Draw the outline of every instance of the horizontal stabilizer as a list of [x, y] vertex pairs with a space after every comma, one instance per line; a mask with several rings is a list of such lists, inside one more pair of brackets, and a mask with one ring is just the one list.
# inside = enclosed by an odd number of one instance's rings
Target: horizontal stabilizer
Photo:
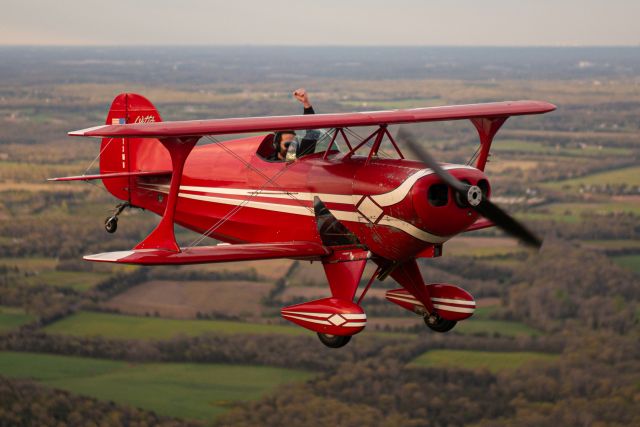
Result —
[[222, 244], [214, 246], [209, 246], [182, 248], [180, 252], [171, 251], [160, 249], [136, 249], [127, 251], [109, 252], [84, 256], [85, 260], [92, 261], [144, 265], [180, 265], [206, 263], [214, 263], [283, 258], [310, 259], [318, 259], [331, 253], [329, 249], [319, 243], [298, 241], [291, 242], [234, 244]]
[[148, 171], [126, 172], [111, 173], [103, 174], [87, 175], [73, 176], [63, 177], [49, 178], [48, 181], [85, 181], [101, 179], [120, 178], [132, 177], [155, 176], [170, 176], [173, 171], [167, 170], [162, 171]]

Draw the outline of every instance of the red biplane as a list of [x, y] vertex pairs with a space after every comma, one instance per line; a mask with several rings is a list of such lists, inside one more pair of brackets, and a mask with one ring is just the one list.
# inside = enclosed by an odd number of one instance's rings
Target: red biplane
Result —
[[[163, 122], [151, 102], [137, 94], [121, 94], [114, 99], [105, 125], [72, 132], [72, 136], [101, 137], [100, 174], [53, 179], [60, 181], [101, 179], [108, 191], [123, 202], [106, 222], [107, 231], [115, 231], [118, 214], [126, 207], [140, 207], [162, 216], [158, 226], [133, 249], [85, 256], [90, 261], [146, 265], [175, 265], [283, 258], [321, 262], [328, 280], [331, 297], [282, 308], [282, 317], [317, 333], [321, 341], [329, 347], [341, 347], [365, 327], [367, 318], [360, 304], [373, 281], [391, 277], [402, 287], [385, 293], [388, 300], [421, 316], [430, 329], [444, 333], [474, 313], [475, 301], [467, 291], [451, 284], [425, 284], [415, 259], [441, 256], [443, 244], [458, 234], [495, 225], [529, 245], [540, 246], [540, 240], [489, 200], [491, 188], [484, 170], [494, 136], [509, 116], [548, 113], [556, 108], [547, 102], [522, 101], [369, 112]], [[479, 148], [469, 165], [439, 164], [401, 129], [396, 141], [388, 129], [389, 125], [448, 120], [470, 120], [479, 134]], [[299, 139], [288, 148], [286, 161], [272, 161], [274, 132], [297, 130]], [[188, 247], [179, 247], [174, 235], [174, 222], [201, 234], [201, 240]], [[355, 296], [368, 260], [377, 266], [360, 295]], [[215, 135], [259, 133], [263, 134], [220, 143]], [[405, 159], [400, 147], [406, 143], [422, 162]], [[216, 245], [197, 246], [206, 236], [222, 242]], [[362, 138], [352, 128], [370, 128]], [[195, 146], [203, 138], [214, 143]]]

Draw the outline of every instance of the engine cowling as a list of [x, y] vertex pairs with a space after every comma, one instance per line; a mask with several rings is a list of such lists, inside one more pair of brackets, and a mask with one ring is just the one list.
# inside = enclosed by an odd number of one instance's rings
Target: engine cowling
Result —
[[[457, 286], [449, 284], [427, 284], [432, 304], [442, 318], [449, 320], [456, 321], [463, 320], [472, 316], [475, 310], [476, 303], [472, 295], [465, 290]], [[423, 313], [425, 309], [424, 305], [419, 301], [405, 289], [402, 288], [393, 290], [387, 291], [385, 297], [390, 301], [410, 311], [417, 313]]]
[[337, 298], [325, 298], [317, 300], [289, 306], [281, 309], [281, 315], [283, 318], [315, 332], [333, 335], [348, 336], [356, 334], [362, 331], [366, 325], [366, 315], [360, 306], [350, 301]]

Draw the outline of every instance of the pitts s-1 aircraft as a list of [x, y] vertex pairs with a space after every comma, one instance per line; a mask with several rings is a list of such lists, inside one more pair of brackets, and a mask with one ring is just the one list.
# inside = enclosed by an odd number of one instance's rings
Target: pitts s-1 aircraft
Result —
[[[323, 345], [340, 348], [365, 327], [367, 317], [360, 304], [374, 280], [392, 277], [402, 288], [386, 292], [386, 299], [423, 317], [428, 328], [444, 333], [474, 313], [475, 301], [467, 291], [451, 284], [425, 284], [415, 259], [441, 256], [443, 243], [460, 233], [496, 226], [529, 245], [540, 246], [540, 240], [489, 200], [492, 191], [484, 171], [494, 136], [510, 116], [537, 114], [553, 111], [555, 106], [546, 102], [521, 101], [368, 112], [162, 122], [156, 108], [144, 97], [131, 93], [116, 96], [104, 125], [68, 133], [73, 136], [101, 137], [100, 174], [52, 179], [62, 181], [101, 179], [107, 190], [122, 202], [106, 223], [107, 231], [115, 231], [117, 216], [125, 207], [143, 208], [162, 216], [156, 228], [133, 249], [85, 256], [90, 261], [146, 265], [176, 265], [284, 258], [322, 262], [332, 296], [283, 308], [280, 314], [286, 319], [317, 333]], [[401, 129], [395, 140], [388, 129], [388, 125], [469, 119], [479, 134], [479, 147], [468, 165], [440, 164], [414, 142], [409, 133]], [[201, 238], [188, 247], [180, 247], [174, 236], [174, 222], [201, 234]], [[271, 160], [283, 133], [297, 131], [284, 160]], [[356, 293], [368, 260], [378, 266], [357, 298]], [[224, 142], [216, 140], [215, 135], [259, 133], [263, 134]], [[406, 160], [400, 148], [406, 143], [421, 161]], [[216, 245], [198, 246], [207, 236], [222, 242]], [[368, 136], [360, 137], [352, 128], [366, 129]], [[196, 146], [196, 142], [204, 138], [214, 143]]]

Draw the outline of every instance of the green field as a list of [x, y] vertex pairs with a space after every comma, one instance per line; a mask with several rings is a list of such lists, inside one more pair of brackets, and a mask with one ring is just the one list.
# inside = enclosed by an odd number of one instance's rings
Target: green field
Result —
[[58, 262], [55, 258], [33, 257], [17, 258], [0, 258], [0, 265], [10, 268], [16, 268], [23, 272], [37, 272], [54, 270]]
[[231, 402], [257, 399], [282, 383], [308, 380], [313, 374], [304, 371], [266, 367], [212, 364], [164, 363], [133, 363], [86, 358], [28, 353], [0, 352], [0, 374], [12, 377], [35, 379], [49, 386], [96, 398], [134, 406], [154, 411], [160, 414], [185, 418], [210, 419], [225, 411]]
[[512, 321], [494, 320], [490, 317], [499, 309], [499, 305], [489, 305], [491, 306], [480, 307], [476, 309], [472, 317], [464, 321], [458, 323], [452, 332], [468, 335], [484, 334], [492, 336], [497, 335], [516, 337], [519, 336], [541, 336], [542, 332], [523, 323]]
[[30, 322], [36, 319], [35, 317], [26, 313], [23, 309], [19, 308], [0, 306], [0, 333], [6, 332], [17, 328], [22, 325]]
[[107, 278], [109, 275], [105, 273], [91, 272], [59, 271], [50, 271], [26, 277], [20, 279], [20, 284], [28, 286], [37, 285], [43, 285], [72, 288], [78, 291], [85, 291], [91, 288]]
[[600, 215], [605, 215], [613, 213], [628, 213], [640, 215], [640, 203], [635, 201], [621, 202], [610, 201], [599, 203], [555, 203], [537, 207], [526, 212], [521, 213], [517, 216], [525, 220], [548, 220], [552, 219], [558, 221], [572, 223], [578, 223], [583, 220], [583, 214]]
[[453, 331], [458, 333], [470, 335], [477, 334], [485, 334], [492, 335], [497, 334], [505, 336], [537, 336], [542, 335], [540, 331], [522, 323], [509, 321], [476, 319], [474, 317], [459, 323]]
[[493, 150], [497, 153], [521, 153], [540, 154], [556, 156], [583, 157], [590, 157], [608, 155], [623, 156], [631, 154], [631, 150], [626, 148], [604, 147], [600, 147], [596, 145], [588, 145], [583, 148], [573, 147], [552, 146], [547, 144], [522, 140], [508, 139], [502, 140], [499, 138], [493, 146]]
[[136, 339], [168, 339], [180, 334], [192, 336], [200, 335], [207, 332], [249, 334], [259, 334], [270, 333], [294, 335], [300, 335], [309, 334], [310, 332], [302, 328], [291, 326], [246, 323], [234, 321], [210, 320], [183, 320], [89, 312], [80, 312], [50, 325], [44, 328], [45, 332], [65, 334], [80, 336], [103, 336], [109, 338]]
[[593, 247], [600, 249], [609, 250], [640, 250], [640, 240], [613, 239], [607, 240], [587, 240], [583, 241], [584, 246]]
[[[315, 333], [295, 325], [249, 323], [236, 321], [218, 320], [188, 320], [124, 315], [94, 312], [80, 312], [47, 326], [42, 330], [48, 333], [90, 337], [97, 336], [108, 338], [158, 340], [169, 339], [178, 335], [196, 336], [210, 332], [217, 333], [240, 334], [260, 334], [315, 335]], [[380, 338], [399, 339], [415, 339], [415, 333], [385, 332], [365, 329], [360, 335], [373, 336]]]
[[521, 246], [514, 240], [509, 238], [499, 237], [457, 237], [446, 243], [445, 250], [448, 255], [459, 256], [490, 257], [513, 255], [526, 250]]
[[610, 171], [593, 174], [577, 178], [554, 182], [545, 184], [545, 186], [556, 189], [563, 189], [568, 188], [575, 189], [581, 186], [615, 184], [622, 184], [624, 183], [630, 186], [640, 186], [640, 167], [635, 167], [623, 168]]
[[468, 369], [480, 369], [485, 368], [495, 373], [504, 370], [511, 370], [516, 369], [525, 364], [533, 361], [540, 362], [551, 362], [557, 359], [558, 355], [544, 353], [528, 352], [495, 352], [468, 350], [431, 350], [419, 356], [410, 363], [410, 366], [425, 367], [438, 367], [442, 366], [463, 368]]
[[615, 262], [622, 267], [630, 270], [636, 273], [640, 274], [640, 255], [636, 254], [637, 255], [629, 255], [617, 256], [612, 258], [614, 262]]
[[58, 263], [58, 259], [52, 258], [34, 257], [32, 258], [0, 258], [0, 265], [19, 271], [19, 275], [12, 274], [12, 280], [22, 286], [45, 285], [59, 287], [73, 288], [78, 291], [86, 291], [107, 278], [111, 274], [107, 271], [98, 272], [70, 271], [59, 271], [55, 269]]

